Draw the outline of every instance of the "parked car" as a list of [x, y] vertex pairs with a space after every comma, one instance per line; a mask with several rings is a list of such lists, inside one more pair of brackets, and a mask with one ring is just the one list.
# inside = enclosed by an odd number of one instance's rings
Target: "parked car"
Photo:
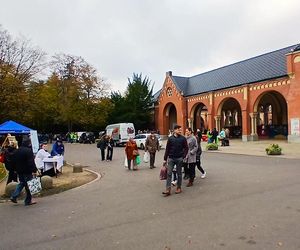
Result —
[[78, 140], [80, 142], [78, 143], [88, 144], [95, 143], [95, 136], [93, 132], [83, 132], [80, 136]]
[[[145, 145], [147, 137], [151, 134], [149, 133], [145, 133], [147, 134], [137, 134], [134, 138], [135, 141], [138, 147], [138, 148], [143, 149], [145, 149]], [[160, 135], [156, 134], [155, 135], [158, 139], [159, 143], [159, 147], [162, 148], [162, 143]]]

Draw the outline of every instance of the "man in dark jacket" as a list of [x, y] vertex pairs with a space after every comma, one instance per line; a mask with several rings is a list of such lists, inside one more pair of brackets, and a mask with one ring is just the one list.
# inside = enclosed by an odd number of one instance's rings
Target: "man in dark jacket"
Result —
[[19, 177], [19, 183], [11, 197], [11, 201], [14, 203], [17, 203], [17, 197], [19, 196], [25, 186], [26, 193], [26, 197], [24, 201], [25, 205], [31, 205], [36, 203], [36, 202], [32, 200], [32, 198], [27, 182], [33, 178], [33, 176], [36, 176], [37, 169], [34, 162], [34, 156], [31, 147], [31, 143], [29, 138], [25, 138], [27, 139], [24, 139], [20, 148], [15, 151], [12, 158], [12, 162]]
[[171, 193], [171, 189], [172, 171], [175, 165], [176, 165], [177, 177], [177, 188], [175, 192], [177, 194], [181, 193], [182, 173], [182, 168], [183, 160], [186, 156], [188, 152], [188, 147], [186, 138], [182, 135], [182, 130], [181, 126], [177, 125], [174, 126], [174, 131], [173, 135], [169, 137], [167, 143], [164, 158], [164, 164], [168, 163], [167, 166], [167, 171], [166, 190], [167, 191], [163, 192], [164, 196], [169, 196]]

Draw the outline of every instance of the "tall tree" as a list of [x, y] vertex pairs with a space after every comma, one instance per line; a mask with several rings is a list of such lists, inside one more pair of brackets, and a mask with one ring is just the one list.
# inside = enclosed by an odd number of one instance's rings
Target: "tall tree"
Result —
[[136, 75], [134, 72], [132, 79], [128, 78], [128, 85], [124, 96], [123, 98], [119, 92], [112, 92], [111, 99], [114, 104], [114, 109], [110, 118], [110, 121], [119, 122], [134, 122], [136, 129], [145, 129], [151, 127], [151, 107], [153, 103], [152, 100], [153, 86], [151, 86], [151, 82], [148, 77], [143, 78], [141, 73]]
[[[96, 69], [89, 64], [81, 57], [63, 54], [58, 54], [53, 57], [52, 65], [54, 73], [59, 77], [58, 94], [59, 110], [62, 121], [68, 125], [68, 131], [72, 131], [74, 124], [83, 128], [89, 128], [94, 126], [95, 116], [102, 118], [106, 117], [107, 109], [97, 114], [94, 113], [99, 109], [99, 103], [106, 103], [106, 99], [102, 99], [106, 96], [109, 87], [102, 78], [98, 76]], [[110, 105], [103, 105], [103, 108], [109, 109]]]
[[24, 121], [24, 115], [28, 102], [28, 97], [27, 88], [30, 80], [32, 80], [37, 74], [43, 70], [46, 65], [44, 62], [45, 54], [44, 52], [37, 48], [32, 46], [29, 41], [21, 38], [17, 39], [13, 39], [9, 33], [0, 26], [0, 101], [0, 122], [9, 119], [16, 119], [20, 121]]

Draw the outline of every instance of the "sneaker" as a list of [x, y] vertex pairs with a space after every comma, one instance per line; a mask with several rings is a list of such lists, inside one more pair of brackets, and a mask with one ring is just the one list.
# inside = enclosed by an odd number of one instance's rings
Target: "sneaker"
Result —
[[16, 203], [17, 203], [17, 199], [15, 198], [10, 198], [11, 202]]
[[174, 186], [176, 186], [177, 182], [178, 181], [173, 181], [170, 183]]
[[201, 175], [201, 177], [202, 179], [206, 178], [206, 172], [203, 172], [205, 173]]
[[37, 202], [33, 200], [29, 203], [26, 203], [25, 206], [33, 205], [37, 203]]

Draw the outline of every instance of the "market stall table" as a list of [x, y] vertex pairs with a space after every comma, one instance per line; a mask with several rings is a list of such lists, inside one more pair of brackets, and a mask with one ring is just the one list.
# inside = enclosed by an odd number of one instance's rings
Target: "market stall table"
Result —
[[50, 169], [54, 168], [54, 171], [57, 178], [57, 173], [58, 171], [62, 172], [63, 162], [63, 156], [54, 156], [52, 157], [44, 158], [43, 161], [44, 165], [43, 172], [44, 172]]

